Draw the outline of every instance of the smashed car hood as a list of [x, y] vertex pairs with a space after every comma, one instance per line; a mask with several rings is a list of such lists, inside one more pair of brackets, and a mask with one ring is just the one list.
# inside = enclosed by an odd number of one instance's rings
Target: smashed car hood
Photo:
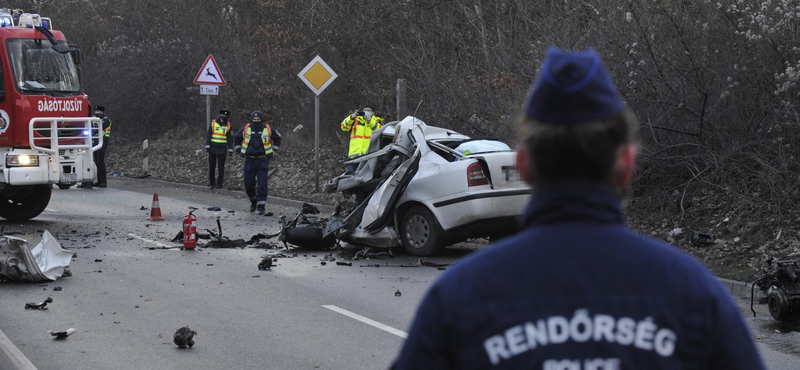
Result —
[[41, 243], [32, 249], [29, 246], [27, 240], [9, 236], [0, 236], [0, 279], [4, 280], [30, 282], [53, 281], [62, 276], [66, 267], [67, 269], [74, 254], [70, 251], [63, 249], [54, 236], [45, 230]]

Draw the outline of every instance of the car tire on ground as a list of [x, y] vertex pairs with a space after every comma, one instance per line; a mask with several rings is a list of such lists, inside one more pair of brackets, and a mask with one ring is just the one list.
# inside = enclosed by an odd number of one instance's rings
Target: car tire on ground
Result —
[[408, 209], [401, 217], [399, 226], [401, 243], [408, 253], [415, 256], [429, 256], [438, 253], [443, 247], [443, 240], [439, 234], [436, 220], [432, 213], [425, 207], [420, 205], [415, 205]]
[[10, 197], [4, 196], [0, 196], [0, 217], [13, 221], [23, 221], [31, 219], [42, 213], [49, 203], [52, 192], [52, 187], [49, 183], [44, 185], [39, 185], [31, 186], [27, 189], [22, 190]]
[[323, 238], [323, 228], [312, 226], [297, 226], [299, 227], [287, 228], [285, 231], [285, 239], [287, 243], [295, 245], [302, 248], [315, 249], [330, 249], [335, 243], [335, 237], [330, 234], [327, 238]]

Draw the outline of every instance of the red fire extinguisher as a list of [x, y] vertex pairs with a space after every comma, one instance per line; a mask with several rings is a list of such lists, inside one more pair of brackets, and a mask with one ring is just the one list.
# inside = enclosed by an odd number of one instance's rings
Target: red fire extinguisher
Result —
[[187, 217], [183, 221], [183, 245], [184, 249], [193, 249], [196, 247], [197, 237], [196, 228], [197, 230], [197, 220], [192, 213], [198, 208], [190, 207], [190, 211]]

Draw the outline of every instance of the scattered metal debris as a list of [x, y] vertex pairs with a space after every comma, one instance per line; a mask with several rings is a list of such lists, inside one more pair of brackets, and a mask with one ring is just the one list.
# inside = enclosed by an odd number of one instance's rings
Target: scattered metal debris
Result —
[[24, 239], [4, 235], [0, 237], [0, 280], [32, 282], [47, 281], [53, 281], [60, 277], [67, 276], [66, 272], [74, 254], [62, 247], [53, 235], [45, 229], [41, 242], [33, 248], [29, 247], [28, 242]]
[[368, 259], [373, 258], [387, 257], [391, 258], [395, 257], [393, 253], [389, 250], [382, 252], [373, 252], [371, 247], [367, 247], [362, 250], [358, 251], [354, 256], [353, 260], [357, 260], [360, 258]]
[[754, 315], [756, 314], [753, 308], [755, 289], [756, 285], [767, 297], [767, 302], [770, 313], [775, 320], [783, 322], [800, 320], [800, 266], [796, 260], [778, 260], [770, 259], [762, 269], [762, 275], [758, 277], [751, 287], [751, 309]]
[[262, 270], [267, 270], [271, 269], [273, 261], [272, 262], [272, 257], [268, 256], [262, 259], [262, 260], [258, 265], [258, 269], [264, 271]]
[[319, 214], [320, 212], [318, 208], [308, 203], [303, 203], [301, 207], [301, 214]]
[[705, 245], [714, 244], [715, 237], [712, 233], [708, 232], [698, 232], [693, 232], [692, 241], [695, 245]]
[[195, 343], [193, 337], [198, 334], [187, 326], [185, 326], [178, 329], [174, 334], [174, 343], [180, 348], [185, 348], [187, 347], [192, 348]]
[[352, 266], [352, 263], [347, 261], [337, 261], [336, 264], [340, 266]]
[[68, 337], [70, 335], [76, 332], [76, 329], [72, 328], [71, 328], [61, 331], [53, 331], [55, 330], [48, 331], [48, 333], [57, 338], [54, 339], [64, 339]]
[[26, 303], [25, 305], [25, 309], [43, 310], [47, 310], [48, 308], [46, 307], [48, 303], [52, 303], [53, 299], [51, 297], [47, 297], [45, 301], [37, 303]]
[[337, 241], [333, 235], [322, 236], [328, 222], [328, 218], [322, 218], [312, 215], [307, 215], [300, 213], [293, 220], [286, 222], [284, 217], [281, 218], [282, 228], [279, 240], [283, 241], [285, 246], [288, 248], [287, 243], [303, 248], [324, 249], [328, 249], [334, 246]]

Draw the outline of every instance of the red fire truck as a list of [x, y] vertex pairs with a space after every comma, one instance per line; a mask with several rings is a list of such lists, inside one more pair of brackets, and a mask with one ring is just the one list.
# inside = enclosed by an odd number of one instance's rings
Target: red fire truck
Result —
[[82, 181], [92, 181], [97, 176], [92, 153], [101, 147], [103, 138], [99, 119], [92, 117], [92, 108], [87, 96], [81, 91], [80, 76], [80, 50], [74, 45], [68, 44], [63, 34], [55, 30], [50, 19], [16, 9], [0, 8], [0, 161], [0, 217], [10, 220], [27, 220], [37, 216], [44, 211], [50, 200], [53, 183], [63, 189]]

